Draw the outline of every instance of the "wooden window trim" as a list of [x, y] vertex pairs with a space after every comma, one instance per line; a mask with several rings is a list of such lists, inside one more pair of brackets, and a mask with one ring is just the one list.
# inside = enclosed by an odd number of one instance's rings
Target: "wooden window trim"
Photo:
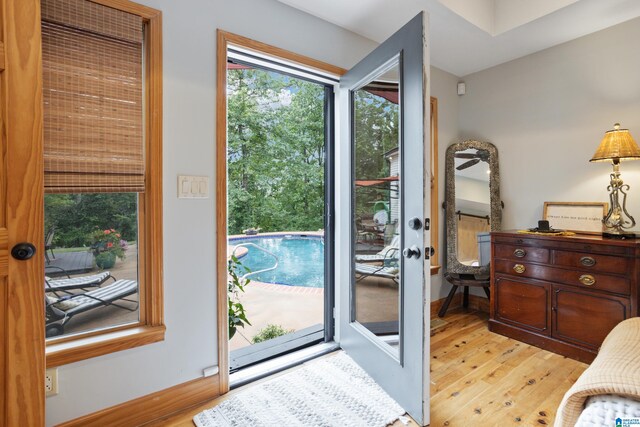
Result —
[[145, 25], [144, 51], [145, 55], [145, 174], [146, 190], [138, 196], [139, 232], [138, 240], [146, 243], [138, 246], [140, 319], [137, 323], [50, 340], [46, 346], [46, 367], [57, 366], [140, 346], [164, 340], [165, 332], [163, 298], [163, 272], [162, 249], [163, 245], [162, 224], [162, 16], [161, 11], [125, 0], [88, 0], [96, 3], [141, 16]]
[[441, 267], [438, 263], [440, 254], [439, 251], [439, 197], [438, 176], [439, 170], [438, 165], [439, 161], [438, 154], [438, 100], [434, 97], [430, 97], [430, 111], [431, 135], [430, 142], [432, 165], [432, 169], [431, 173], [433, 178], [431, 189], [431, 245], [434, 249], [434, 254], [431, 258], [432, 264], [430, 269], [431, 275], [435, 275], [439, 273]]

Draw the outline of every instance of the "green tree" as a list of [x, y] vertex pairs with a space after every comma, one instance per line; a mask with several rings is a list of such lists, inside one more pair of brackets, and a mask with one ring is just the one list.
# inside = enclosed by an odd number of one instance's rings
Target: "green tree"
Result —
[[324, 187], [324, 92], [322, 86], [274, 73], [257, 70], [230, 70], [228, 76], [228, 188], [229, 234], [238, 234], [249, 227], [258, 227], [265, 231], [294, 230], [313, 230], [323, 227]]
[[[399, 136], [398, 121], [399, 106], [383, 98], [364, 90], [359, 90], [354, 94], [355, 172], [356, 179], [363, 180], [374, 180], [378, 178], [388, 177], [390, 173], [388, 160], [385, 158], [385, 154], [394, 148], [398, 147]], [[380, 200], [388, 201], [391, 196], [391, 191], [378, 188], [366, 187], [356, 187], [356, 216], [360, 218], [372, 217], [373, 202]]]
[[137, 193], [92, 193], [82, 194], [45, 194], [45, 225], [48, 229], [55, 228], [54, 245], [61, 247], [91, 246], [91, 235], [98, 229], [115, 229], [120, 232], [124, 240], [137, 241]]
[[[228, 70], [228, 234], [240, 234], [247, 228], [258, 227], [265, 231], [313, 231], [324, 227], [325, 157], [325, 95], [324, 86], [276, 73], [253, 69]], [[355, 95], [356, 133], [356, 178], [361, 179], [374, 179], [389, 176], [389, 165], [383, 154], [398, 145], [398, 105], [360, 89]], [[369, 201], [385, 196], [379, 190], [361, 189], [366, 197], [358, 197], [357, 209], [363, 212], [371, 208]]]

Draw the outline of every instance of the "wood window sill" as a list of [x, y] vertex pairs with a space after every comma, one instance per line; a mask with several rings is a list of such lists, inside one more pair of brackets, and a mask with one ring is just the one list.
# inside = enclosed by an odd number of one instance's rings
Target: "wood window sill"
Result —
[[432, 276], [438, 274], [441, 267], [440, 265], [433, 265], [429, 268], [431, 269], [431, 274]]
[[138, 326], [87, 337], [81, 337], [73, 340], [48, 343], [46, 347], [46, 367], [49, 368], [63, 365], [87, 359], [157, 342], [164, 340], [166, 327], [162, 325], [156, 326]]

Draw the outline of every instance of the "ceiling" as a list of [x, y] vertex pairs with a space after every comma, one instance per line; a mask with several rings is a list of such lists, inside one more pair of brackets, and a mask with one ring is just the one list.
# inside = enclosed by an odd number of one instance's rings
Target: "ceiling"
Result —
[[640, 1], [636, 0], [429, 0], [321, 0], [317, 1], [301, 0], [277, 0], [380, 43], [423, 9], [430, 13], [431, 64], [460, 77], [554, 46], [640, 16]]

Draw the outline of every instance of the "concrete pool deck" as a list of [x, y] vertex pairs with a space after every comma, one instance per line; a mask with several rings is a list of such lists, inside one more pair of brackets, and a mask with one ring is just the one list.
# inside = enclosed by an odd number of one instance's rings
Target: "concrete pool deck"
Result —
[[252, 281], [245, 288], [245, 292], [240, 294], [239, 298], [245, 309], [249, 320], [252, 324], [238, 329], [235, 335], [230, 341], [230, 351], [245, 347], [251, 344], [252, 337], [269, 324], [279, 325], [288, 330], [300, 330], [324, 322], [324, 289], [270, 284]]

